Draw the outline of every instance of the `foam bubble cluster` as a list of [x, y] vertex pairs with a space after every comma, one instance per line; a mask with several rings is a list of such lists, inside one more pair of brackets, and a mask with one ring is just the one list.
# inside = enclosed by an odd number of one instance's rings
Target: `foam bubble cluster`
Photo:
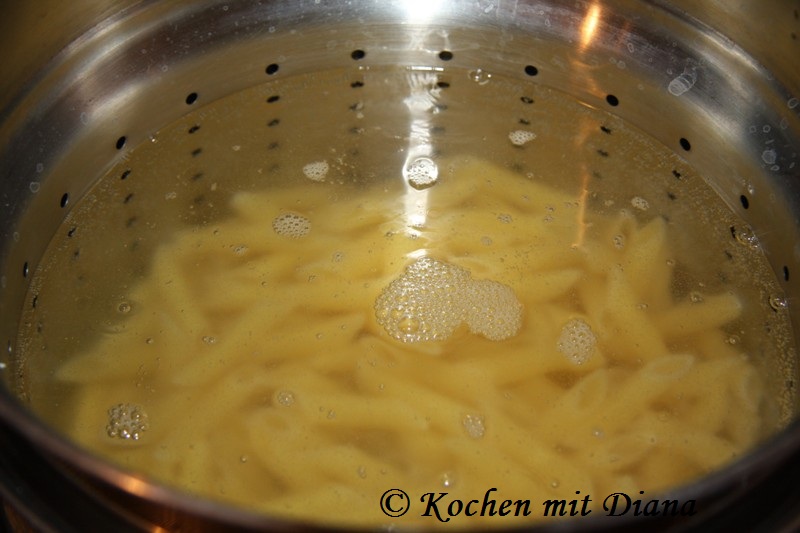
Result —
[[417, 189], [423, 189], [434, 185], [438, 179], [438, 167], [434, 161], [426, 157], [422, 157], [416, 159], [407, 166], [404, 170], [405, 177], [411, 186]]
[[631, 205], [636, 208], [640, 210], [645, 211], [649, 209], [649, 203], [646, 199], [637, 196], [631, 199]]
[[502, 340], [514, 336], [520, 328], [521, 322], [521, 306], [514, 293], [508, 286], [491, 280], [473, 280], [465, 286], [466, 300], [469, 304], [465, 310], [465, 321], [473, 333], [479, 334], [491, 340]]
[[567, 322], [562, 329], [562, 331], [557, 343], [558, 350], [568, 358], [572, 362], [579, 365], [585, 363], [590, 359], [594, 352], [596, 344], [596, 337], [589, 324], [582, 319], [578, 318], [574, 318]]
[[303, 172], [307, 178], [316, 181], [323, 181], [327, 175], [329, 168], [329, 164], [325, 160], [321, 161], [313, 162], [308, 164], [303, 167]]
[[375, 306], [377, 320], [390, 336], [403, 342], [437, 341], [447, 339], [461, 323], [466, 323], [472, 333], [481, 335], [491, 340], [502, 340], [516, 335], [522, 324], [522, 306], [509, 286], [490, 280], [473, 280], [468, 270], [424, 256], [406, 268], [405, 272], [386, 287], [376, 301]]
[[513, 145], [517, 146], [521, 146], [535, 139], [536, 138], [536, 134], [532, 132], [524, 130], [516, 130], [509, 133], [509, 139]]
[[109, 437], [127, 440], [138, 440], [143, 432], [148, 429], [148, 418], [141, 406], [135, 404], [125, 403], [120, 403], [108, 409], [108, 422], [106, 430]]
[[479, 439], [483, 437], [485, 433], [485, 425], [483, 416], [474, 414], [467, 414], [462, 420], [462, 424], [468, 436], [474, 439]]
[[273, 230], [279, 235], [292, 238], [299, 238], [305, 236], [310, 232], [311, 226], [310, 221], [301, 215], [294, 213], [283, 213], [274, 219], [272, 223]]

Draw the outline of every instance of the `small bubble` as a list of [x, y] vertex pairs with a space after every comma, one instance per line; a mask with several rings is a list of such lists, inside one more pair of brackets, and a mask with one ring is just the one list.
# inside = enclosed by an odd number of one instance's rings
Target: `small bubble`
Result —
[[37, 193], [40, 189], [40, 183], [38, 182], [34, 181], [29, 183], [29, 189], [33, 194]]
[[592, 435], [597, 438], [603, 438], [604, 436], [604, 432], [603, 430], [599, 428], [595, 428], [592, 432]]
[[404, 168], [403, 172], [404, 176], [411, 186], [419, 190], [430, 187], [436, 183], [438, 179], [438, 168], [435, 162], [428, 158], [423, 157], [416, 159]]
[[445, 472], [441, 478], [441, 485], [445, 488], [452, 488], [455, 484], [455, 477], [454, 473], [450, 472]]
[[780, 295], [771, 295], [769, 298], [769, 305], [773, 310], [778, 311], [788, 308], [788, 300], [784, 297]]
[[462, 419], [462, 424], [467, 433], [468, 436], [474, 439], [479, 439], [483, 437], [485, 433], [485, 428], [483, 416], [472, 414], [468, 414]]
[[276, 395], [276, 399], [279, 404], [285, 407], [289, 407], [295, 403], [295, 397], [293, 392], [286, 390], [280, 390]]
[[146, 344], [150, 345], [154, 343], [154, 339], [151, 337], [149, 337], [145, 340]]
[[772, 165], [776, 163], [777, 159], [777, 152], [773, 149], [767, 149], [762, 152], [761, 159], [768, 165]]
[[735, 335], [730, 335], [727, 340], [728, 344], [735, 345], [740, 343], [740, 339], [739, 336]]
[[215, 344], [216, 342], [216, 338], [212, 336], [203, 336], [202, 339], [203, 342], [209, 345]]
[[480, 68], [470, 71], [468, 74], [469, 79], [475, 82], [479, 85], [485, 85], [489, 83], [491, 79], [492, 75]]
[[248, 459], [247, 455], [241, 455], [239, 459], [241, 463], [245, 463], [249, 460]]
[[696, 70], [693, 68], [686, 68], [682, 73], [671, 81], [668, 86], [668, 91], [675, 96], [680, 96], [690, 90], [695, 85], [697, 78]]
[[126, 302], [121, 302], [118, 306], [117, 308], [118, 312], [122, 314], [126, 314], [130, 312], [132, 307], [130, 303]]
[[336, 414], [334, 410], [329, 410], [326, 417], [328, 418], [326, 419], [333, 420], [336, 416]]
[[690, 300], [693, 304], [702, 303], [704, 300], [703, 294], [697, 291], [691, 291], [689, 295], [690, 299]]
[[800, 102], [797, 97], [792, 97], [787, 101], [787, 105], [790, 109], [794, 109]]
[[553, 479], [555, 480], [551, 481], [550, 486], [555, 489], [556, 488], [558, 488], [560, 484], [558, 480], [557, 479]]

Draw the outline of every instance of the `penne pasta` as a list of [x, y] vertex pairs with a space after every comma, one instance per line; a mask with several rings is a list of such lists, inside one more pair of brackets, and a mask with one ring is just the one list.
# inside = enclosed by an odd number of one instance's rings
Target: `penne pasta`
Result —
[[[336, 514], [336, 523], [374, 527], [385, 523], [376, 503], [388, 487], [401, 487], [418, 501], [423, 494], [444, 492], [468, 500], [494, 486], [509, 497], [530, 499], [536, 516], [545, 500], [579, 500], [589, 493], [600, 506], [598, 491], [652, 492], [691, 480], [743, 454], [769, 431], [774, 409], [765, 377], [734, 340], [746, 307], [740, 294], [712, 286], [700, 300], [674, 296], [688, 267], [676, 264], [675, 228], [662, 217], [594, 209], [597, 200], [538, 183], [521, 174], [468, 158], [440, 177], [448, 188], [417, 189], [390, 184], [346, 193], [333, 182], [276, 186], [260, 192], [236, 192], [229, 200], [230, 217], [180, 231], [156, 250], [146, 276], [128, 292], [129, 311], [116, 328], [58, 366], [54, 373], [68, 406], [69, 429], [76, 440], [115, 461], [205, 496], [264, 512], [311, 521]], [[112, 424], [139, 431], [139, 439], [109, 438]], [[398, 525], [431, 525], [411, 519]]]

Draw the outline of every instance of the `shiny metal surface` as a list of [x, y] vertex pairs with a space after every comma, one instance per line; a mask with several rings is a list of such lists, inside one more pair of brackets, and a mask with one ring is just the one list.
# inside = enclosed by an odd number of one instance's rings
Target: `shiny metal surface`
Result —
[[[72, 204], [128, 149], [187, 112], [186, 96], [194, 91], [206, 103], [271, 79], [339, 67], [368, 68], [373, 65], [448, 66], [484, 69], [495, 74], [531, 80], [563, 91], [593, 106], [610, 110], [680, 154], [712, 183], [722, 197], [751, 223], [793, 302], [798, 300], [800, 272], [800, 85], [799, 2], [586, 1], [468, 0], [325, 1], [129, 2], [16, 3], [3, 7], [3, 43], [8, 51], [0, 94], [0, 264], [0, 340], [6, 348], [0, 356], [5, 387], [11, 387], [18, 317], [31, 275], [52, 235]], [[127, 523], [175, 526], [253, 528], [277, 524], [187, 497], [127, 475], [85, 455], [40, 425], [3, 389], [0, 405], [5, 445], [13, 448], [60, 484], [65, 481], [90, 494], [88, 508], [106, 509], [110, 500], [121, 503]], [[797, 423], [760, 452], [688, 490], [722, 505], [737, 501], [778, 469], [797, 468], [800, 428]], [[13, 472], [4, 476], [5, 495], [25, 507], [25, 498], [8, 486], [24, 487], [24, 480]], [[351, 51], [364, 50], [367, 55], [356, 63]], [[609, 527], [588, 520], [579, 527]], [[451, 51], [453, 60], [443, 61], [441, 51]], [[32, 513], [45, 512], [31, 503]]]

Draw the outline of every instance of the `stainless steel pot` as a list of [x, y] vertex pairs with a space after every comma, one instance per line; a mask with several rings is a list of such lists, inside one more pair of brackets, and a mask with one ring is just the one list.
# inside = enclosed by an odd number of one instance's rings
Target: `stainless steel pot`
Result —
[[[198, 530], [302, 529], [302, 525], [283, 523], [192, 498], [125, 473], [83, 452], [40, 422], [9, 392], [21, 310], [31, 276], [54, 232], [68, 210], [110, 166], [123, 157], [121, 148], [144, 142], [155, 131], [185, 114], [193, 93], [209, 102], [263, 82], [270, 76], [300, 74], [353, 65], [355, 60], [377, 65], [484, 67], [499, 75], [534, 80], [616, 114], [680, 154], [753, 226], [791, 302], [797, 300], [800, 271], [799, 222], [800, 177], [800, 3], [793, 1], [746, 2], [634, 1], [433, 0], [252, 2], [233, 0], [226, 2], [128, 1], [16, 4], [3, 7], [4, 81], [0, 91], [0, 192], [3, 204], [0, 303], [0, 339], [7, 348], [0, 356], [6, 386], [0, 392], [0, 493], [14, 514], [41, 530], [137, 529]], [[652, 527], [690, 529], [710, 526], [788, 531], [800, 528], [800, 516], [793, 504], [800, 500], [800, 425], [795, 421], [781, 434], [722, 471], [676, 492], [681, 498], [705, 501], [702, 514], [683, 521], [652, 521]], [[612, 521], [586, 520], [543, 527], [547, 529], [636, 529], [641, 523], [622, 519]]]

